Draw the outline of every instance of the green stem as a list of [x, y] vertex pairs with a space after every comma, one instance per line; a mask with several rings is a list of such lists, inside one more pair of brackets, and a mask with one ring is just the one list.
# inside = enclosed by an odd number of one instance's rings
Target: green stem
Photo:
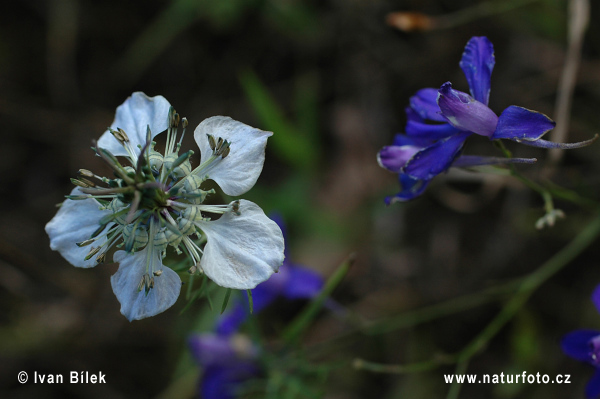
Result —
[[[516, 178], [528, 187], [537, 192], [541, 195], [544, 201], [547, 213], [549, 205], [552, 211], [554, 209], [552, 199], [554, 197], [567, 201], [591, 211], [597, 211], [600, 206], [597, 202], [581, 196], [576, 192], [557, 185], [551, 182], [547, 182], [545, 186], [535, 182], [526, 177], [519, 172], [514, 164], [509, 164], [510, 175]], [[494, 142], [507, 158], [511, 158], [512, 156], [511, 152], [507, 149], [501, 140], [495, 140]]]
[[582, 252], [597, 238], [600, 233], [600, 216], [597, 216], [594, 220], [565, 247], [540, 267], [522, 280], [518, 290], [515, 294], [507, 303], [500, 312], [476, 338], [459, 353], [459, 361], [467, 360], [479, 352], [518, 311], [524, 305], [535, 290], [573, 260]]
[[[452, 363], [456, 362], [457, 367], [466, 368], [470, 359], [476, 355], [486, 347], [488, 343], [515, 315], [520, 310], [537, 288], [561, 270], [593, 243], [600, 234], [600, 214], [591, 222], [566, 246], [536, 270], [523, 278], [519, 283], [515, 293], [491, 322], [462, 350], [457, 354], [445, 357], [441, 362], [435, 359], [427, 361], [404, 365], [383, 365], [360, 361], [360, 368], [376, 372], [384, 372], [403, 373], [435, 369], [443, 364], [448, 364], [448, 358]], [[457, 388], [452, 388], [454, 393]], [[457, 396], [447, 396], [451, 398]]]
[[378, 373], [397, 374], [401, 374], [427, 371], [435, 369], [442, 365], [452, 364], [456, 362], [456, 357], [451, 355], [440, 355], [435, 358], [427, 361], [414, 363], [406, 365], [390, 364], [383, 364], [367, 361], [363, 359], [355, 359], [353, 362], [353, 368], [360, 370], [365, 370]]
[[[446, 399], [457, 399], [462, 385], [461, 383], [456, 382], [456, 379], [454, 379], [449, 391]], [[457, 362], [455, 371], [455, 375], [464, 375], [467, 370], [469, 361], [467, 360]]]
[[467, 310], [472, 309], [495, 300], [499, 297], [515, 291], [521, 281], [518, 280], [491, 287], [476, 293], [466, 295], [451, 299], [441, 303], [432, 305], [399, 315], [399, 316], [369, 323], [361, 329], [365, 334], [372, 335], [386, 333], [396, 330], [410, 327]]

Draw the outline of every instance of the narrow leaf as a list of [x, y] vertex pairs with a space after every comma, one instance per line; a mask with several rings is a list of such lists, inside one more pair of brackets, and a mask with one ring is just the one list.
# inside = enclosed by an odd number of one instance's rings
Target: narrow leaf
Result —
[[248, 299], [249, 307], [249, 311], [251, 315], [253, 312], [253, 301], [252, 292], [249, 288], [248, 290], [246, 290]]
[[228, 288], [225, 295], [221, 309], [221, 314], [223, 314], [227, 307], [231, 294], [232, 289], [230, 288]]

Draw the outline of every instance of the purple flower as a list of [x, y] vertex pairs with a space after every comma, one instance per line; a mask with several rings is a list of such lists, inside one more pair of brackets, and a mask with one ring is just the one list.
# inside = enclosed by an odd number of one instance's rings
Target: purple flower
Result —
[[386, 145], [378, 154], [378, 161], [381, 166], [393, 172], [398, 173], [401, 191], [393, 197], [386, 198], [386, 203], [409, 200], [421, 195], [431, 179], [453, 166], [461, 167], [502, 163], [533, 163], [536, 159], [517, 159], [478, 157], [459, 157], [466, 139], [472, 134], [479, 134], [492, 140], [507, 139], [533, 146], [548, 148], [577, 148], [591, 143], [594, 139], [579, 143], [562, 144], [541, 140], [542, 136], [555, 127], [555, 122], [544, 114], [516, 106], [507, 107], [499, 117], [488, 107], [490, 89], [491, 75], [495, 62], [493, 44], [485, 37], [472, 37], [466, 45], [460, 64], [469, 84], [471, 95], [453, 89], [450, 82], [444, 83], [439, 90], [428, 88], [420, 90], [410, 99], [410, 106], [406, 109], [407, 117], [406, 134], [397, 134], [391, 147]]
[[[596, 371], [586, 386], [586, 396], [589, 398], [595, 398], [600, 397], [600, 331], [596, 330], [576, 330], [565, 335], [561, 341], [561, 346], [564, 353], [577, 360], [588, 363], [595, 367]], [[592, 301], [600, 313], [600, 286], [597, 286], [592, 295]]]
[[[249, 316], [249, 305], [246, 299], [237, 301], [232, 309], [218, 319], [216, 325], [216, 334], [201, 334], [190, 337], [189, 344], [193, 356], [197, 363], [204, 368], [203, 377], [199, 386], [200, 395], [204, 399], [230, 399], [234, 398], [244, 382], [260, 375], [262, 370], [258, 361], [259, 350], [244, 336], [237, 333], [241, 325]], [[317, 273], [301, 266], [289, 262], [286, 252], [286, 259], [278, 272], [252, 290], [253, 310], [255, 314], [261, 311], [277, 299], [281, 297], [291, 300], [313, 298], [319, 293], [324, 283], [323, 278]], [[271, 219], [275, 221], [281, 228], [285, 242], [287, 236], [281, 215], [271, 215]]]
[[[280, 297], [290, 300], [301, 299], [309, 299], [315, 297], [320, 291], [324, 283], [323, 279], [318, 273], [289, 261], [286, 244], [285, 260], [278, 273], [273, 274], [268, 280], [260, 284], [252, 290], [253, 312], [257, 313], [261, 311]], [[231, 310], [219, 318], [217, 322], [217, 333], [224, 335], [232, 334], [237, 331], [239, 327], [249, 316], [249, 305], [246, 297], [246, 300], [237, 301]], [[277, 223], [283, 232], [285, 242], [287, 238], [286, 230], [281, 215], [270, 215], [271, 219]]]
[[203, 377], [199, 384], [199, 396], [204, 399], [233, 399], [240, 389], [243, 382], [260, 375], [261, 370], [256, 360], [259, 350], [251, 343], [247, 337], [240, 335], [233, 335], [227, 336], [211, 334], [198, 334], [190, 337], [188, 342], [193, 358], [204, 370]]

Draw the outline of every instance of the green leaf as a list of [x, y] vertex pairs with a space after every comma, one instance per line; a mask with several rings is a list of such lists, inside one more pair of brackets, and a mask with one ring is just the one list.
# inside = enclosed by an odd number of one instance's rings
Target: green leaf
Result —
[[224, 297], [221, 309], [221, 314], [223, 314], [227, 307], [231, 294], [232, 289], [230, 288], [228, 288]]
[[274, 132], [273, 136], [269, 141], [269, 146], [274, 148], [278, 156], [293, 167], [300, 171], [311, 171], [316, 169], [317, 153], [308, 134], [300, 130], [286, 119], [280, 107], [254, 72], [247, 70], [240, 74], [240, 82], [251, 105], [266, 129]]
[[249, 288], [247, 291], [246, 289], [249, 305], [249, 309], [251, 315], [253, 312], [253, 301], [252, 292]]

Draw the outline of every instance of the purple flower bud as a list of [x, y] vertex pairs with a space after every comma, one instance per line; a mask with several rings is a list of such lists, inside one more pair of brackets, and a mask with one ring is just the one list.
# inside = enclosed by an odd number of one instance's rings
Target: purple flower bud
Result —
[[437, 101], [443, 116], [455, 127], [462, 130], [472, 132], [483, 136], [490, 137], [493, 135], [498, 123], [498, 116], [488, 107], [467, 94], [463, 92], [452, 89], [452, 84], [448, 82], [441, 86], [439, 92]]
[[402, 146], [385, 146], [378, 152], [377, 159], [380, 166], [395, 173], [399, 172], [413, 156], [416, 153], [422, 148], [410, 145], [404, 145]]

